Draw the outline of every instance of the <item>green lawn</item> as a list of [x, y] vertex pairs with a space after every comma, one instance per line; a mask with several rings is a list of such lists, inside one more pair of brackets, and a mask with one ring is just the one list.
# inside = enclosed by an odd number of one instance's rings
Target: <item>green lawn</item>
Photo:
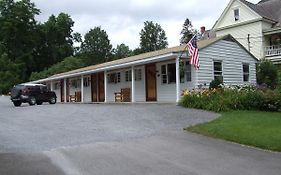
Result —
[[187, 128], [186, 130], [193, 132], [202, 134], [208, 136], [214, 137], [236, 142], [247, 145], [258, 147], [275, 151], [281, 151], [281, 113], [275, 112], [269, 112], [247, 111], [235, 111], [231, 112], [227, 112], [221, 113], [221, 117], [215, 120], [208, 123], [201, 124]]

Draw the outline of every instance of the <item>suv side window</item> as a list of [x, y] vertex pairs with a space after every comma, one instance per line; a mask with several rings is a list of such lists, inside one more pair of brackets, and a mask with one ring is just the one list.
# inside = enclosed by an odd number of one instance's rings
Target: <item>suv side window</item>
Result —
[[45, 86], [40, 86], [40, 90], [42, 94], [43, 93], [47, 92], [47, 87]]

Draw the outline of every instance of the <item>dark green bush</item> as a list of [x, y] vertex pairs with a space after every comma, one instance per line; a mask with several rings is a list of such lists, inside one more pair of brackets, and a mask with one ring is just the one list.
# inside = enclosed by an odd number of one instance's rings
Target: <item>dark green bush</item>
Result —
[[266, 60], [264, 59], [259, 62], [257, 66], [257, 80], [258, 84], [265, 84], [272, 89], [273, 89], [277, 86], [278, 82], [278, 70], [277, 66], [273, 64], [270, 60]]
[[209, 89], [216, 89], [220, 88], [220, 86], [223, 82], [219, 79], [214, 79], [214, 80], [210, 82]]

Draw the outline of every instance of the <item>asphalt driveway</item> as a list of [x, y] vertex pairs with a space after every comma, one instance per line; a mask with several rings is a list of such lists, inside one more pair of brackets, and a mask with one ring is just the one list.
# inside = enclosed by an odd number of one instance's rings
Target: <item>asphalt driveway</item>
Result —
[[35, 106], [24, 105], [18, 108], [14, 108], [7, 97], [0, 97], [0, 174], [97, 174], [199, 174], [281, 174], [281, 154], [269, 152], [201, 136], [183, 131], [186, 126], [208, 121], [216, 118], [217, 114], [199, 110], [187, 109], [171, 104], [137, 104], [133, 105], [115, 104], [63, 104]]

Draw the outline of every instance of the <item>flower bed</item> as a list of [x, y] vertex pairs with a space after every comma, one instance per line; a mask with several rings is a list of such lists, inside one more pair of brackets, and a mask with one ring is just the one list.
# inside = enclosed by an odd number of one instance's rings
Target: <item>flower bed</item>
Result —
[[190, 108], [194, 108], [208, 110], [217, 112], [235, 110], [250, 110], [273, 111], [279, 111], [281, 108], [281, 96], [280, 92], [272, 90], [267, 89], [261, 90], [251, 86], [244, 87], [234, 86], [229, 87], [224, 87], [216, 89], [206, 89], [198, 91], [184, 91], [182, 95], [183, 95], [179, 105]]

